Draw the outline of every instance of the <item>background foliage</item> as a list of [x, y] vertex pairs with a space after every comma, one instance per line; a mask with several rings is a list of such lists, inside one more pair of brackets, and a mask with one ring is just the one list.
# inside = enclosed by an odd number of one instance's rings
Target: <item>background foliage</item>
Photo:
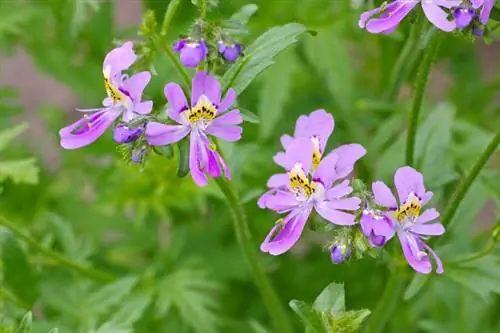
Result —
[[[143, 171], [122, 162], [109, 133], [94, 144], [78, 151], [57, 151], [62, 163], [55, 169], [43, 161], [44, 147], [31, 150], [19, 136], [29, 125], [19, 124], [14, 116], [34, 111], [50, 129], [44, 134], [57, 139], [57, 131], [75, 115], [57, 105], [44, 105], [35, 110], [22, 110], [15, 89], [4, 85], [0, 90], [0, 214], [38, 241], [42, 248], [50, 248], [83, 267], [91, 266], [110, 274], [93, 278], [64, 266], [7, 229], [1, 229], [0, 331], [7, 332], [86, 332], [270, 332], [270, 323], [234, 237], [230, 214], [215, 187], [197, 188], [189, 178], [176, 178], [177, 162], [155, 155]], [[411, 82], [404, 82], [399, 98], [386, 98], [394, 75], [394, 66], [408, 34], [409, 19], [391, 36], [370, 35], [357, 27], [361, 1], [260, 1], [254, 1], [258, 9], [249, 21], [249, 33], [239, 40], [247, 46], [270, 27], [296, 21], [317, 32], [315, 36], [304, 33], [298, 43], [286, 49], [240, 96], [238, 105], [257, 114], [259, 122], [245, 122], [243, 141], [223, 147], [246, 209], [256, 248], [277, 217], [256, 207], [256, 197], [263, 191], [268, 177], [278, 169], [272, 162], [272, 156], [279, 148], [279, 135], [292, 132], [297, 116], [323, 107], [335, 116], [336, 126], [331, 146], [358, 141], [369, 150], [356, 175], [368, 182], [378, 179], [391, 183], [392, 174], [404, 161], [404, 135], [410, 102]], [[481, 249], [488, 240], [500, 203], [500, 171], [495, 158], [468, 193], [443, 240], [435, 245], [445, 263], [444, 276], [414, 277], [405, 294], [405, 299], [390, 322], [386, 332], [498, 332], [500, 328], [500, 252], [467, 265], [445, 265], [462, 254]], [[442, 209], [455, 188], [500, 125], [497, 93], [500, 82], [498, 72], [485, 81], [477, 43], [449, 34], [439, 54], [436, 73], [447, 78], [445, 85], [431, 80], [417, 140], [417, 165], [426, 177], [426, 186], [436, 193], [432, 203]], [[136, 38], [137, 26], [117, 29], [113, 10], [118, 1], [29, 0], [0, 2], [0, 47], [7, 57], [22, 47], [41, 71], [79, 95], [82, 106], [99, 105], [102, 95], [101, 62], [115, 41]], [[278, 257], [260, 256], [284, 303], [293, 300], [290, 317], [298, 332], [306, 310], [321, 316], [324, 304], [309, 305], [331, 281], [344, 282], [347, 309], [373, 309], [380, 298], [385, 280], [391, 272], [383, 260], [368, 258], [336, 266], [318, 244], [321, 236], [309, 231], [291, 253]], [[145, 92], [158, 105], [164, 105], [163, 84], [182, 80], [163, 53], [153, 61], [156, 74]], [[196, 12], [190, 1], [183, 1], [168, 36], [171, 41], [187, 31]], [[223, 0], [208, 16], [213, 19], [226, 19], [248, 2]], [[160, 23], [169, 1], [143, 0], [143, 8], [153, 10]], [[425, 39], [423, 35], [415, 48], [416, 62]], [[245, 64], [255, 70], [264, 63], [257, 60]], [[235, 86], [241, 88], [248, 84], [242, 77]], [[344, 310], [344, 303], [333, 305], [334, 311]], [[414, 78], [415, 65], [406, 69]], [[259, 52], [248, 46], [247, 53]]]

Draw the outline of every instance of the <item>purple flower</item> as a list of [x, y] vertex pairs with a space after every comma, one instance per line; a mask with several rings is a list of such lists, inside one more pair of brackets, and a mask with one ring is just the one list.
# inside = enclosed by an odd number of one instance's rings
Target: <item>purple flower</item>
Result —
[[376, 247], [383, 247], [395, 234], [393, 222], [379, 210], [367, 208], [363, 210], [360, 221], [361, 230], [368, 240], [371, 246]]
[[448, 20], [448, 13], [442, 8], [454, 8], [460, 5], [463, 0], [396, 0], [389, 3], [365, 12], [361, 14], [359, 22], [359, 28], [365, 28], [371, 33], [392, 33], [398, 27], [401, 22], [415, 7], [419, 3], [421, 3], [422, 8], [428, 20], [438, 28], [447, 32], [453, 31], [456, 27], [454, 20]]
[[453, 15], [455, 19], [457, 28], [462, 29], [468, 27], [470, 23], [471, 23], [475, 16], [475, 10], [471, 8], [459, 7], [454, 10]]
[[242, 129], [239, 125], [243, 120], [238, 109], [229, 110], [236, 98], [236, 93], [235, 89], [230, 89], [222, 101], [220, 85], [216, 78], [204, 72], [197, 72], [192, 81], [192, 88], [191, 105], [189, 106], [186, 98], [180, 86], [174, 83], [170, 83], [165, 86], [165, 95], [168, 102], [167, 115], [178, 124], [169, 125], [153, 122], [148, 123], [146, 130], [146, 137], [149, 145], [168, 145], [179, 141], [190, 134], [190, 150], [189, 165], [193, 180], [200, 186], [206, 185], [208, 180], [206, 174], [218, 178], [221, 174], [221, 166], [226, 178], [231, 179], [228, 167], [207, 136], [211, 135], [227, 141], [236, 141], [240, 139], [242, 134]]
[[208, 54], [208, 48], [204, 40], [196, 41], [190, 38], [182, 39], [174, 43], [172, 48], [174, 52], [180, 53], [180, 60], [183, 65], [189, 68], [194, 68], [198, 66], [198, 64], [206, 58]]
[[227, 44], [222, 41], [218, 41], [218, 50], [221, 55], [229, 62], [231, 63], [235, 62], [242, 51], [242, 48], [240, 44]]
[[114, 141], [119, 144], [131, 143], [131, 142], [135, 141], [141, 136], [144, 131], [145, 130], [141, 127], [135, 128], [131, 128], [124, 124], [119, 124], [114, 128], [113, 135]]
[[137, 57], [134, 52], [132, 42], [126, 42], [121, 46], [110, 51], [105, 58], [103, 65], [104, 84], [108, 97], [103, 100], [103, 108], [85, 109], [77, 109], [77, 111], [88, 113], [82, 118], [68, 127], [62, 128], [59, 132], [62, 147], [66, 149], [76, 149], [92, 143], [99, 138], [112, 123], [122, 114], [123, 122], [128, 122], [140, 115], [148, 114], [151, 110], [153, 105], [152, 101], [147, 101], [141, 102], [142, 94], [151, 77], [150, 73], [146, 71], [135, 74], [129, 78], [127, 75], [122, 75], [122, 71], [126, 70], [136, 61]]
[[[471, 0], [469, 4], [462, 4], [455, 8], [453, 15], [455, 19], [457, 27], [460, 29], [468, 28], [475, 18], [477, 18], [480, 24], [485, 25], [488, 23], [491, 12], [495, 2], [495, 0]], [[481, 36], [481, 33], [476, 33], [478, 22], [474, 22], [472, 29], [475, 34]]]
[[[312, 162], [314, 168], [318, 167], [326, 146], [326, 144], [334, 129], [334, 120], [333, 116], [322, 109], [318, 109], [307, 116], [303, 115], [298, 118], [295, 126], [294, 137], [287, 135], [281, 136], [281, 144], [285, 150], [294, 138], [309, 138], [313, 151], [311, 158]], [[335, 170], [339, 178], [345, 178], [352, 172], [355, 162], [361, 158], [366, 152], [364, 148], [358, 144], [349, 144], [338, 147], [331, 152], [338, 154], [339, 160], [335, 166]], [[269, 191], [262, 195], [258, 202], [259, 208], [265, 208], [267, 199], [273, 195], [280, 187], [274, 180], [288, 176], [285, 173], [275, 175], [269, 179], [268, 183]], [[285, 154], [284, 152], [279, 152], [274, 157], [274, 162], [286, 169], [287, 169]]]
[[389, 209], [389, 212], [385, 215], [390, 218], [395, 227], [399, 239], [406, 259], [411, 267], [416, 271], [423, 274], [429, 274], [432, 270], [432, 265], [429, 255], [432, 255], [437, 265], [436, 272], [440, 274], [443, 273], [443, 267], [441, 261], [437, 255], [422, 239], [422, 237], [437, 235], [442, 235], [445, 231], [444, 226], [439, 223], [429, 223], [439, 217], [439, 213], [434, 209], [428, 209], [421, 213], [421, 209], [432, 197], [432, 192], [427, 192], [424, 186], [423, 177], [419, 172], [409, 166], [405, 166], [398, 169], [395, 174], [394, 181], [398, 194], [400, 205], [398, 206], [396, 199], [389, 188], [383, 182], [379, 181], [372, 184], [372, 189], [376, 203]]
[[[355, 221], [355, 214], [348, 212], [359, 209], [360, 199], [356, 197], [346, 197], [353, 192], [348, 180], [343, 180], [352, 170], [355, 161], [366, 152], [361, 145], [346, 145], [347, 149], [341, 153], [333, 151], [320, 161], [316, 166], [313, 160], [315, 146], [312, 142], [310, 137], [299, 137], [286, 142], [286, 149], [280, 161], [288, 173], [274, 175], [269, 180], [268, 185], [274, 189], [265, 195], [265, 207], [279, 213], [288, 213], [281, 223], [276, 224], [261, 245], [261, 251], [275, 255], [279, 255], [289, 250], [299, 239], [310, 213], [314, 210], [322, 217], [332, 223], [340, 225], [353, 225]], [[299, 127], [304, 130], [312, 130], [309, 126], [305, 128]], [[310, 118], [304, 118], [308, 124]]]
[[351, 246], [350, 242], [343, 241], [336, 243], [330, 247], [330, 253], [331, 259], [334, 264], [339, 264], [343, 262], [349, 258], [351, 254]]

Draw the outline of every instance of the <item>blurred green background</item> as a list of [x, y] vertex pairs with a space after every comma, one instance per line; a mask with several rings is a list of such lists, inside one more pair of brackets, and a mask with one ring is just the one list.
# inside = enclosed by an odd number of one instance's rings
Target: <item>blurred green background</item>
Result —
[[[0, 1], [0, 213], [45, 247], [61, 253], [76, 262], [85, 263], [121, 278], [108, 288], [103, 281], [90, 279], [55, 262], [4, 229], [0, 228], [3, 276], [0, 283], [0, 328], [7, 333], [31, 309], [34, 317], [33, 333], [44, 332], [57, 326], [60, 332], [229, 332], [256, 333], [271, 332], [270, 322], [235, 239], [230, 214], [215, 185], [199, 189], [189, 177], [176, 178], [177, 161], [153, 155], [143, 171], [122, 161], [109, 132], [92, 145], [76, 151], [65, 151], [58, 146], [58, 130], [76, 119], [75, 107], [95, 107], [104, 97], [101, 70], [102, 59], [117, 41], [134, 39], [145, 8], [152, 9], [160, 21], [169, 2], [160, 0], [74, 0]], [[267, 178], [280, 169], [271, 161], [283, 133], [292, 133], [296, 117], [322, 107], [334, 115], [336, 124], [330, 147], [357, 141], [369, 150], [356, 175], [368, 183], [379, 178], [391, 184], [393, 171], [404, 164], [404, 136], [411, 99], [412, 83], [421, 54], [420, 41], [412, 50], [415, 62], [405, 67], [409, 77], [392, 99], [387, 95], [395, 76], [394, 68], [411, 26], [408, 18], [392, 36], [370, 35], [356, 26], [363, 1], [284, 0], [254, 2], [259, 8], [249, 22], [250, 34], [239, 39], [246, 46], [271, 26], [299, 22], [318, 33], [301, 37], [300, 42], [278, 55], [276, 63], [257, 78], [239, 98], [239, 105], [259, 115], [260, 123], [245, 123], [242, 142], [222, 145], [233, 175], [233, 181], [244, 201], [256, 249], [278, 217], [257, 207], [256, 198], [264, 191]], [[499, 108], [500, 73], [498, 67], [499, 43], [485, 46], [482, 40], [474, 42], [449, 34], [442, 46], [426, 97], [417, 144], [417, 165], [426, 177], [426, 186], [436, 193], [432, 203], [440, 210], [500, 125]], [[445, 267], [445, 275], [415, 279], [384, 332], [500, 332], [500, 253], [495, 253], [467, 268]], [[389, 272], [384, 261], [368, 258], [334, 266], [321, 246], [323, 236], [308, 231], [290, 253], [279, 257], [259, 256], [285, 305], [294, 298], [310, 302], [332, 281], [345, 283], [347, 308], [374, 308], [380, 297]], [[500, 173], [498, 158], [494, 158], [468, 193], [446, 235], [436, 249], [445, 261], [484, 247], [500, 203]], [[154, 58], [155, 74], [145, 93], [157, 106], [164, 105], [163, 85], [181, 79], [164, 54]], [[168, 37], [171, 42], [188, 31], [197, 11], [188, 0], [182, 2]], [[226, 19], [249, 1], [222, 1], [208, 14], [211, 19]], [[304, 330], [290, 309], [290, 319], [298, 332]]]

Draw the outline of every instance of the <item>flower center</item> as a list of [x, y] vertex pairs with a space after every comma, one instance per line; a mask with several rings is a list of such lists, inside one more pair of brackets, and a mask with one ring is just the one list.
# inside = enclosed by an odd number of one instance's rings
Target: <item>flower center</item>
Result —
[[309, 198], [316, 191], [316, 187], [306, 176], [302, 168], [301, 164], [297, 163], [289, 173], [290, 186], [292, 190], [299, 199], [305, 200]]
[[190, 123], [194, 125], [198, 123], [201, 119], [202, 124], [206, 126], [209, 122], [215, 118], [216, 110], [215, 106], [211, 102], [204, 94], [198, 100], [197, 104], [188, 111], [187, 117]]
[[320, 149], [319, 139], [317, 136], [313, 136], [311, 139], [311, 140], [313, 143], [313, 151], [312, 162], [315, 169], [317, 168], [320, 162], [322, 155]]
[[119, 103], [123, 104], [126, 102], [127, 98], [126, 94], [123, 93], [120, 89], [115, 87], [111, 81], [110, 74], [110, 69], [111, 68], [107, 67], [103, 70], [104, 82], [104, 86], [106, 91], [108, 95], [112, 100], [114, 105]]
[[419, 198], [412, 192], [409, 195], [407, 199], [399, 208], [396, 213], [397, 220], [401, 223], [406, 219], [408, 219], [413, 222], [419, 216], [422, 204]]

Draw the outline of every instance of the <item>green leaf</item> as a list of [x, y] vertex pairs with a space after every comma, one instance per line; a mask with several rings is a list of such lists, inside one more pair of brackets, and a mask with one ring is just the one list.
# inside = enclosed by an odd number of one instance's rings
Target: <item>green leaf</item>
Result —
[[274, 27], [263, 34], [253, 43], [247, 49], [244, 57], [240, 57], [236, 63], [226, 72], [222, 79], [223, 92], [233, 87], [240, 95], [254, 79], [263, 71], [274, 63], [274, 57], [289, 46], [296, 42], [298, 37], [307, 30], [303, 25], [296, 23], [291, 23], [283, 26]]
[[289, 301], [289, 305], [292, 309], [299, 317], [306, 327], [306, 332], [315, 333], [321, 333], [326, 332], [323, 325], [321, 318], [318, 312], [317, 312], [308, 304], [302, 301], [296, 300]]
[[37, 298], [39, 293], [39, 286], [40, 280], [38, 275], [29, 264], [26, 254], [16, 239], [9, 232], [0, 233], [0, 240], [2, 247], [3, 273], [3, 283], [8, 288], [24, 303], [29, 306], [32, 306]]
[[111, 322], [108, 322], [99, 327], [97, 331], [92, 331], [89, 333], [131, 333], [135, 332], [133, 330], [128, 328], [124, 328]]
[[71, 223], [62, 219], [58, 216], [54, 214], [47, 214], [48, 219], [53, 226], [57, 237], [61, 244], [63, 249], [67, 256], [79, 262], [83, 262], [92, 252], [92, 248], [90, 242], [87, 238], [80, 238], [76, 236], [72, 227]]
[[166, 157], [168, 159], [172, 159], [174, 155], [174, 151], [173, 150], [172, 145], [168, 145], [164, 146], [153, 146], [153, 151], [159, 155], [162, 156]]
[[31, 3], [21, 3], [13, 1], [2, 1], [0, 4], [0, 39], [2, 39], [8, 35], [21, 35], [29, 25], [32, 20], [39, 16], [42, 12], [40, 6], [29, 4]]
[[177, 176], [180, 177], [185, 177], [189, 172], [189, 164], [190, 144], [188, 139], [182, 139], [177, 145], [179, 154], [178, 161], [178, 167]]
[[24, 316], [20, 324], [16, 330], [15, 333], [31, 333], [32, 329], [32, 314], [31, 312], [27, 312]]
[[332, 283], [326, 287], [316, 299], [313, 306], [314, 309], [320, 312], [328, 312], [334, 315], [338, 315], [345, 311], [345, 299], [344, 288], [343, 284]]
[[87, 306], [91, 309], [96, 313], [100, 313], [104, 312], [113, 306], [119, 303], [129, 294], [133, 287], [137, 282], [137, 277], [125, 277], [109, 284], [90, 294], [86, 301]]
[[1, 182], [7, 179], [11, 179], [15, 183], [38, 184], [38, 177], [39, 169], [36, 165], [36, 158], [26, 158], [26, 159], [10, 161], [0, 161], [0, 182]]
[[90, 14], [99, 10], [100, 4], [98, 0], [74, 0], [69, 2], [71, 14], [70, 29], [69, 33], [71, 38], [76, 38], [80, 32], [82, 28], [89, 18]]
[[429, 280], [429, 275], [418, 274], [414, 274], [413, 278], [411, 282], [408, 286], [404, 293], [403, 300], [408, 301], [417, 295], [420, 290], [424, 287]]
[[243, 6], [236, 12], [230, 17], [230, 21], [233, 21], [241, 23], [242, 25], [246, 25], [250, 19], [258, 9], [258, 6], [255, 4], [248, 4]]
[[6, 148], [11, 141], [16, 137], [23, 132], [28, 128], [28, 124], [27, 123], [23, 123], [9, 129], [6, 129], [0, 132], [0, 151]]
[[58, 328], [54, 328], [52, 329], [47, 333], [59, 333], [59, 329]]
[[255, 124], [259, 124], [260, 122], [260, 120], [258, 116], [254, 113], [248, 110], [243, 108], [239, 108], [241, 114], [244, 121]]
[[131, 327], [142, 315], [145, 310], [149, 304], [151, 300], [151, 294], [138, 294], [127, 298], [125, 302], [117, 311], [111, 318], [111, 322], [124, 327]]
[[259, 114], [259, 118], [262, 120], [260, 128], [260, 135], [261, 139], [266, 139], [275, 129], [277, 124], [281, 118], [292, 87], [293, 82], [292, 78], [296, 68], [296, 57], [293, 49], [290, 48], [276, 57], [277, 63], [263, 74], [259, 97], [259, 104], [258, 108]]

